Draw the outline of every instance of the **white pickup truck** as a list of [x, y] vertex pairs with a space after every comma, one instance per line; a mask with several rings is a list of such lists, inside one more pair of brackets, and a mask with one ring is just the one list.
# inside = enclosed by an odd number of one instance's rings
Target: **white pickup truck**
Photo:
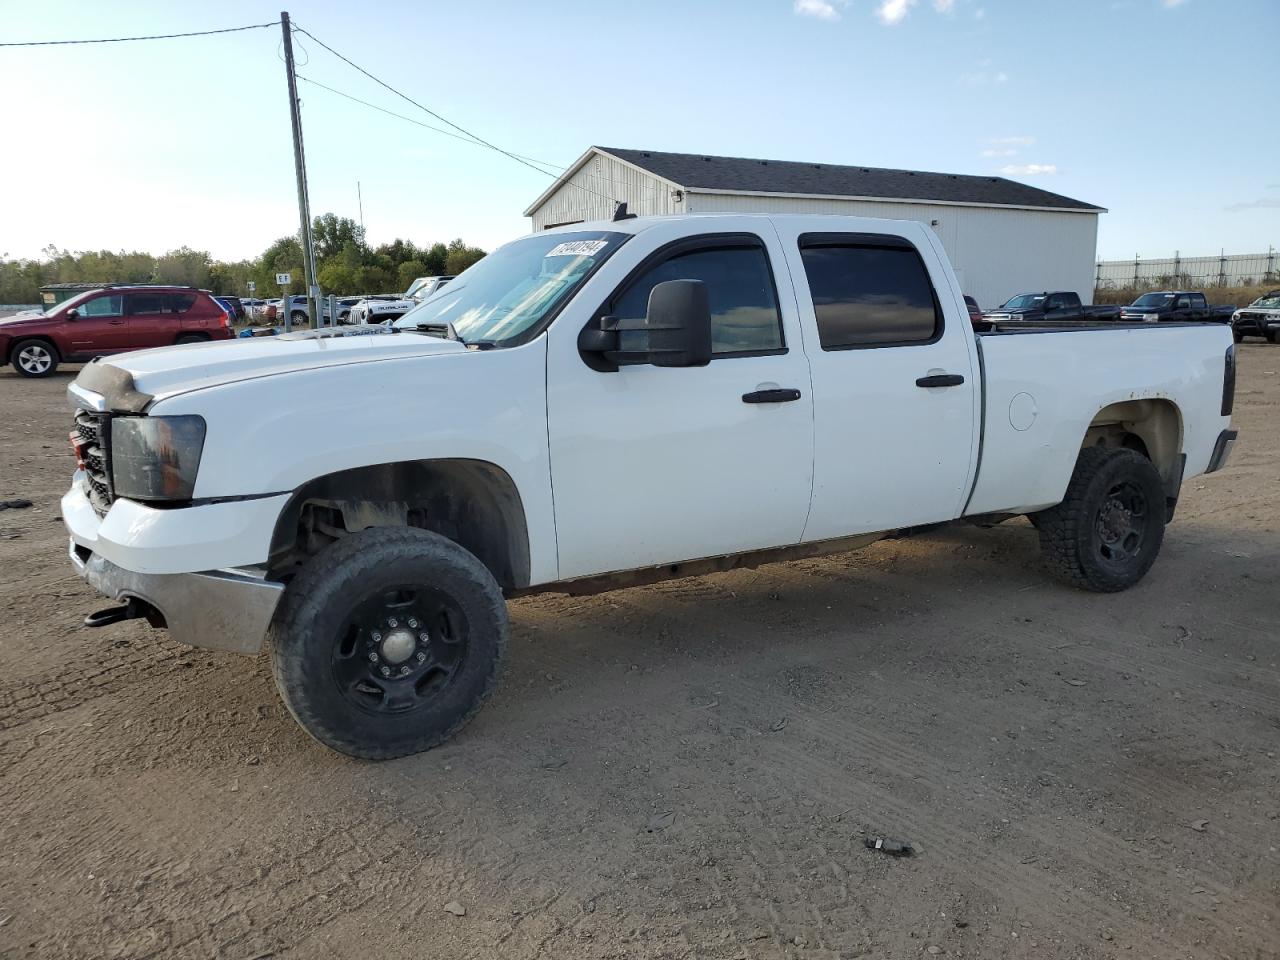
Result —
[[812, 216], [701, 215], [582, 225], [530, 235], [498, 249], [388, 329], [356, 337], [332, 330], [130, 353], [88, 364], [70, 387], [79, 470], [62, 502], [75, 567], [96, 589], [123, 604], [87, 618], [94, 626], [141, 615], [189, 645], [253, 654], [268, 637], [280, 695], [304, 729], [330, 748], [362, 758], [391, 758], [430, 748], [457, 732], [493, 690], [507, 635], [505, 599], [536, 591], [588, 592], [857, 547], [937, 523], [1031, 516], [1051, 572], [1085, 590], [1117, 591], [1136, 583], [1153, 564], [1184, 479], [1221, 468], [1233, 446], [1234, 342], [1221, 323], [973, 332], [959, 284], [933, 231], [915, 222]]

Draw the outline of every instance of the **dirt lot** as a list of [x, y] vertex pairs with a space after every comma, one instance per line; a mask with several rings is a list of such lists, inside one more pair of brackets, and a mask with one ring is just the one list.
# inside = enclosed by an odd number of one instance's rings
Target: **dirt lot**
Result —
[[[786, 564], [585, 599], [533, 598], [512, 604], [513, 651], [497, 698], [455, 742], [424, 756], [378, 765], [349, 761], [319, 748], [297, 729], [278, 702], [265, 661], [187, 650], [138, 622], [92, 631], [79, 620], [102, 604], [70, 571], [57, 505], [71, 468], [63, 394], [71, 374], [36, 383], [0, 372], [0, 498], [29, 497], [35, 508], [0, 513], [0, 957], [694, 958], [1125, 957], [1280, 957], [1280, 346], [1244, 345], [1236, 420], [1243, 438], [1227, 471], [1189, 483], [1160, 560], [1143, 585], [1119, 596], [1088, 595], [1051, 584], [1039, 570], [1034, 532], [1024, 521], [878, 545], [857, 555]], [[863, 848], [863, 834], [908, 837], [920, 854], [899, 860]]]

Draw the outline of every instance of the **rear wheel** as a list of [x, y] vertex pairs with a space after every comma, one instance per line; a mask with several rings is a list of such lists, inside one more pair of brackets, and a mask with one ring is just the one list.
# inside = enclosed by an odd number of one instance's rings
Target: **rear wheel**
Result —
[[1069, 584], [1095, 592], [1116, 592], [1134, 585], [1148, 572], [1159, 551], [1164, 534], [1166, 508], [1163, 484], [1158, 472], [1147, 457], [1128, 449], [1093, 447], [1082, 450], [1062, 503], [1036, 515], [1042, 553], [1054, 574]]
[[475, 715], [495, 687], [507, 637], [507, 613], [502, 591], [486, 567], [472, 554], [444, 537], [423, 530], [380, 528], [349, 535], [311, 561], [287, 588], [269, 635], [278, 690], [293, 716], [312, 737], [338, 752], [364, 759], [389, 759], [423, 751], [446, 741]]
[[60, 361], [60, 356], [56, 348], [51, 343], [41, 340], [23, 340], [14, 346], [11, 355], [12, 364], [19, 374], [32, 378], [41, 378], [49, 376], [55, 371]]
[[309, 324], [309, 316], [307, 313], [299, 311], [295, 311], [290, 314], [292, 323], [296, 325]]
[[200, 334], [183, 334], [176, 338], [175, 344], [179, 345], [204, 342], [207, 342], [209, 338]]

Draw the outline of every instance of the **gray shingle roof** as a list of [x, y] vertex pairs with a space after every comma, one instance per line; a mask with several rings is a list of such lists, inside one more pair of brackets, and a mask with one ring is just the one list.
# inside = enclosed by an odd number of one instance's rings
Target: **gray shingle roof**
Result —
[[600, 147], [596, 148], [688, 189], [729, 190], [750, 192], [943, 201], [996, 205], [1102, 211], [1100, 207], [1000, 177], [951, 174], [788, 161], [781, 161]]

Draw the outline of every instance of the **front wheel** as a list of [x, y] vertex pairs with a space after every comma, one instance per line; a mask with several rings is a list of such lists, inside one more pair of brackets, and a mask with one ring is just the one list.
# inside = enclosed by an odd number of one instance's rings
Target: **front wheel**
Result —
[[1116, 592], [1134, 585], [1147, 573], [1159, 552], [1165, 527], [1166, 505], [1162, 479], [1150, 460], [1133, 450], [1091, 446], [1081, 451], [1062, 503], [1038, 514], [1036, 520], [1043, 556], [1054, 574], [1071, 585], [1097, 592]]
[[449, 739], [475, 715], [495, 687], [507, 637], [507, 612], [502, 592], [488, 569], [471, 553], [440, 535], [413, 528], [376, 528], [349, 535], [313, 559], [287, 588], [269, 634], [275, 677], [281, 697], [299, 724], [317, 741], [343, 754], [369, 760], [391, 759], [427, 750]]
[[11, 354], [12, 364], [17, 372], [23, 376], [31, 378], [41, 378], [51, 376], [59, 364], [60, 356], [56, 348], [51, 344], [42, 340], [25, 340], [15, 344]]
[[309, 314], [299, 311], [295, 311], [291, 313], [291, 320], [294, 325], [304, 325], [309, 323]]

